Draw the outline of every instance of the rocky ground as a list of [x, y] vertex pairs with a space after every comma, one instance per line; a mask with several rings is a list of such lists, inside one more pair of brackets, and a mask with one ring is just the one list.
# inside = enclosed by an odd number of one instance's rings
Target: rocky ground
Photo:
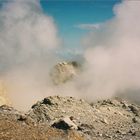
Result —
[[140, 140], [140, 108], [138, 105], [132, 104], [121, 99], [116, 98], [114, 99], [99, 101], [96, 103], [90, 104], [81, 99], [76, 99], [72, 97], [66, 97], [54, 96], [52, 97], [48, 97], [40, 101], [33, 105], [31, 109], [27, 113], [20, 112], [11, 107], [4, 105], [0, 107], [0, 140], [120, 140]]

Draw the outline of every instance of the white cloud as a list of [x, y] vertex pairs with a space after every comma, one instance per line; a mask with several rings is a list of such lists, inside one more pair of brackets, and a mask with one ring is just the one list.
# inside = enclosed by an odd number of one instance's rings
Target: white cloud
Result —
[[102, 24], [97, 24], [99, 23], [95, 24], [81, 24], [74, 26], [77, 28], [85, 30], [90, 30], [99, 29], [101, 25]]

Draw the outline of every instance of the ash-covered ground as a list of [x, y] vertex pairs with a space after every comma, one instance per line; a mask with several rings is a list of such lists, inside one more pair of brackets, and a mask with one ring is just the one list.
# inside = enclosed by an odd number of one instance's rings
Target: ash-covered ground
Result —
[[4, 105], [0, 107], [0, 140], [120, 140], [140, 140], [140, 106], [130, 103], [118, 98], [111, 99], [99, 101], [95, 103], [91, 104], [81, 99], [76, 99], [72, 97], [51, 96], [39, 101], [33, 105], [31, 109], [25, 113], [18, 111], [11, 107]]

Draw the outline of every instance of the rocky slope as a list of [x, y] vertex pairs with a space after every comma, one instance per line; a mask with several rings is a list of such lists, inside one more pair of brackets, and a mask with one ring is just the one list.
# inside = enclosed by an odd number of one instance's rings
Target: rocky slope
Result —
[[11, 107], [5, 106], [0, 106], [0, 140], [5, 140], [9, 139], [18, 140], [61, 140], [120, 140], [140, 140], [140, 108], [138, 105], [132, 104], [123, 100], [117, 98], [113, 99], [100, 101], [96, 103], [90, 104], [85, 101], [81, 99], [76, 99], [72, 97], [66, 97], [54, 96], [52, 97], [48, 97], [40, 101], [33, 105], [31, 109], [27, 113], [20, 112], [16, 110]]

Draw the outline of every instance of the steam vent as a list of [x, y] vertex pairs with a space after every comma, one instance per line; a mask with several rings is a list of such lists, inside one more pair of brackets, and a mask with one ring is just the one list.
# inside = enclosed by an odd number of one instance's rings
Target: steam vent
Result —
[[0, 0], [0, 140], [140, 140], [140, 0]]

